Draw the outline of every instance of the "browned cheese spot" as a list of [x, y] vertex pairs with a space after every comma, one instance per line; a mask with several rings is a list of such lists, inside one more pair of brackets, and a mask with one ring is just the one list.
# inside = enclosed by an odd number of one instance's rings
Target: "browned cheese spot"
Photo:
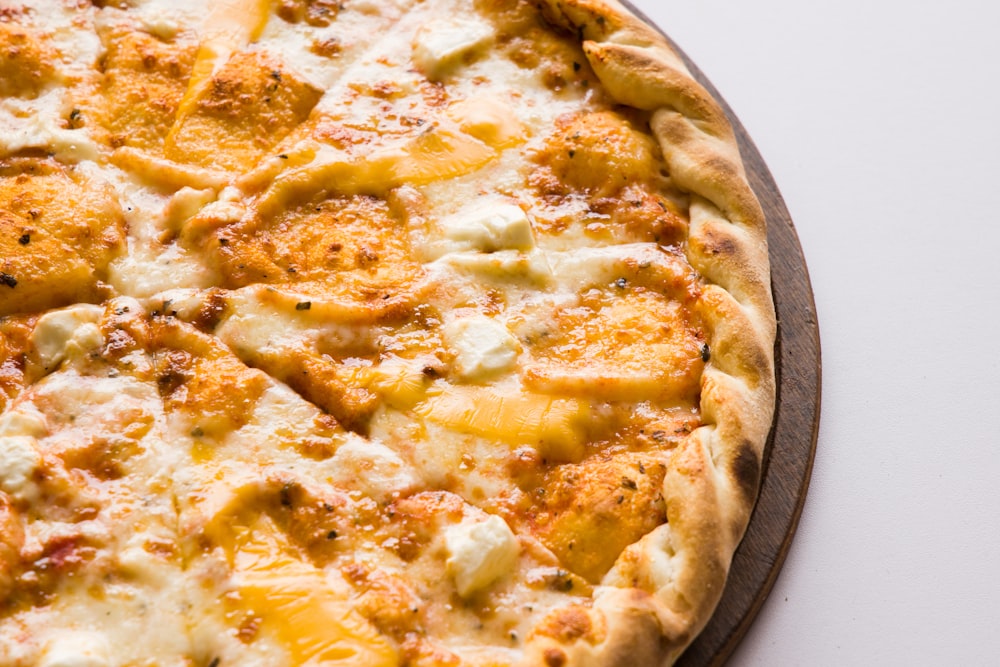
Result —
[[[108, 265], [124, 248], [125, 222], [119, 203], [109, 188], [48, 160], [18, 159], [0, 163], [0, 316], [18, 313], [37, 312], [78, 302], [93, 302], [107, 295], [107, 288], [103, 285]], [[27, 233], [31, 243], [23, 244], [18, 241]]]
[[628, 185], [647, 182], [658, 167], [656, 144], [651, 137], [635, 129], [631, 121], [615, 111], [570, 114], [557, 119], [554, 133], [535, 157], [538, 167], [529, 180], [543, 195], [564, 196], [573, 193], [583, 193], [597, 197], [613, 196]]
[[158, 153], [162, 151], [163, 141], [174, 122], [178, 107], [187, 87], [198, 45], [192, 40], [163, 41], [146, 32], [119, 29], [105, 31], [101, 37], [106, 51], [102, 61], [104, 74], [100, 89], [103, 94], [103, 104], [97, 114], [108, 133], [107, 141], [114, 147], [128, 146]]
[[307, 202], [284, 210], [271, 220], [252, 215], [218, 230], [208, 246], [209, 257], [222, 273], [224, 287], [235, 288], [261, 283], [293, 289], [297, 295], [290, 307], [310, 300], [310, 312], [322, 318], [325, 304], [337, 304], [339, 313], [371, 323], [405, 317], [417, 303], [411, 288], [420, 269], [411, 258], [407, 238], [383, 199], [362, 195]]
[[52, 81], [56, 75], [54, 64], [59, 61], [56, 52], [39, 37], [16, 25], [0, 22], [0, 97], [12, 96], [34, 98], [46, 84]]
[[158, 317], [153, 320], [150, 345], [155, 368], [156, 380], [167, 411], [184, 413], [196, 434], [211, 437], [221, 436], [245, 424], [249, 419], [258, 399], [270, 382], [264, 373], [247, 367], [222, 344], [171, 318]]
[[277, 4], [276, 10], [277, 15], [284, 20], [291, 23], [296, 23], [304, 21], [309, 25], [319, 27], [324, 27], [329, 25], [337, 15], [343, 6], [342, 0], [280, 0]]
[[34, 317], [0, 317], [0, 413], [5, 409], [9, 401], [16, 397], [31, 379], [28, 375], [28, 353], [32, 347], [30, 337], [34, 324]]
[[569, 464], [557, 467], [548, 474], [543, 484], [544, 494], [533, 494], [537, 504], [528, 512], [532, 532], [549, 547], [566, 567], [594, 584], [600, 580], [626, 547], [666, 521], [666, 507], [660, 491], [667, 467], [655, 457], [641, 454], [628, 454], [605, 458], [597, 456], [577, 464]]
[[703, 365], [700, 340], [686, 307], [653, 291], [637, 287], [606, 292], [595, 290], [585, 295], [578, 306], [559, 309], [551, 335], [532, 342], [531, 350], [535, 361], [525, 366], [523, 376], [526, 385], [538, 391], [598, 397], [614, 401], [657, 400], [668, 397], [678, 405], [695, 405]]
[[208, 168], [239, 172], [249, 171], [292, 130], [305, 120], [322, 93], [296, 75], [281, 62], [262, 52], [236, 52], [211, 79], [200, 93], [195, 107], [190, 114], [178, 119], [165, 148], [166, 157], [175, 161]]

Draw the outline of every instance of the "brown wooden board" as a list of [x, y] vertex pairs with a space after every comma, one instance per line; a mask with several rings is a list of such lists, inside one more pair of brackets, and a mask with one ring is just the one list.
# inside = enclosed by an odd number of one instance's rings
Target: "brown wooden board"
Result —
[[[744, 636], [772, 588], [796, 530], [810, 478], [819, 423], [821, 390], [821, 350], [815, 306], [806, 263], [790, 216], [770, 172], [747, 133], [718, 92], [675, 43], [671, 42], [697, 80], [722, 104], [736, 131], [749, 179], [760, 200], [767, 218], [772, 284], [778, 320], [778, 338], [775, 352], [778, 384], [777, 409], [766, 449], [759, 497], [744, 539], [735, 553], [727, 585], [719, 605], [707, 626], [677, 662], [678, 667], [698, 667], [723, 664]], [[623, 3], [652, 26], [652, 22], [629, 3]]]

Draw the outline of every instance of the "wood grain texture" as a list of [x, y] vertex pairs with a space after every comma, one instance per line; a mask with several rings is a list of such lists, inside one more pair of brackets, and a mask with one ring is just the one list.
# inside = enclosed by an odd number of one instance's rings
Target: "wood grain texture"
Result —
[[[775, 349], [778, 393], [775, 418], [766, 448], [758, 501], [743, 540], [735, 554], [725, 592], [710, 622], [677, 662], [678, 667], [721, 666], [740, 642], [773, 587], [792, 540], [804, 502], [812, 468], [819, 423], [821, 391], [821, 352], [816, 310], [806, 264], [790, 214], [767, 167], [742, 125], [717, 91], [677, 45], [667, 37], [696, 78], [723, 106], [736, 132], [750, 182], [760, 200], [767, 218], [772, 285], [778, 321], [778, 335]], [[637, 15], [654, 25], [631, 4], [624, 2]]]

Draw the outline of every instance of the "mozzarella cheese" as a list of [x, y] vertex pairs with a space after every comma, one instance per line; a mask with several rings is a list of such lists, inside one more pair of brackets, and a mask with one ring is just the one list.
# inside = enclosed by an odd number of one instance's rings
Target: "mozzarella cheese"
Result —
[[410, 468], [397, 453], [375, 439], [364, 440], [359, 438], [352, 438], [340, 445], [326, 467], [330, 469], [331, 477], [345, 487], [359, 490], [372, 498], [383, 502], [395, 495], [403, 494], [419, 486], [419, 482]]
[[30, 406], [21, 406], [0, 415], [0, 436], [13, 435], [25, 435], [40, 438], [48, 432], [44, 416]]
[[[223, 2], [161, 0], [71, 9], [51, 0], [31, 0], [23, 19], [59, 54], [55, 77], [37, 90], [0, 99], [0, 157], [13, 158], [27, 179], [49, 159], [114, 191], [127, 227], [127, 248], [90, 270], [93, 289], [42, 313], [16, 310], [0, 333], [0, 491], [10, 499], [13, 529], [0, 547], [0, 592], [13, 591], [0, 617], [0, 662], [18, 667], [119, 667], [136, 664], [270, 667], [417, 662], [518, 664], [524, 641], [553, 608], [584, 603], [615, 553], [580, 574], [560, 562], [570, 550], [541, 499], [566, 493], [556, 473], [621, 448], [644, 450], [697, 421], [693, 395], [660, 401], [664, 374], [604, 372], [627, 342], [630, 361], [696, 349], [697, 324], [686, 310], [657, 324], [677, 327], [681, 343], [635, 340], [613, 320], [649, 292], [688, 299], [694, 273], [665, 249], [617, 218], [649, 213], [607, 182], [598, 196], [552, 174], [565, 160], [566, 120], [609, 108], [575, 38], [547, 32], [527, 2], [500, 13], [469, 0]], [[46, 241], [33, 222], [43, 210], [11, 211], [8, 255]], [[623, 158], [652, 197], [668, 190], [649, 152]], [[64, 242], [95, 254], [117, 242], [93, 232]], [[600, 310], [604, 331], [560, 326]], [[18, 288], [0, 265], [0, 291]], [[591, 350], [608, 358], [580, 362]], [[657, 221], [634, 222], [641, 233]]]
[[60, 91], [52, 91], [32, 100], [22, 100], [0, 99], [0, 155], [12, 155], [22, 151], [42, 149], [50, 151], [62, 159], [72, 162], [98, 159], [100, 151], [96, 143], [84, 132], [74, 129], [67, 129], [63, 119], [73, 112], [71, 104], [64, 99]]
[[488, 46], [493, 37], [493, 29], [483, 21], [453, 18], [433, 21], [418, 30], [414, 40], [413, 59], [431, 80], [443, 78], [465, 58]]
[[486, 588], [509, 572], [517, 559], [520, 549], [517, 539], [505, 521], [500, 517], [493, 515], [481, 520], [471, 519], [446, 529], [445, 540], [448, 553], [447, 568], [454, 580], [456, 589], [461, 596], [467, 598]]

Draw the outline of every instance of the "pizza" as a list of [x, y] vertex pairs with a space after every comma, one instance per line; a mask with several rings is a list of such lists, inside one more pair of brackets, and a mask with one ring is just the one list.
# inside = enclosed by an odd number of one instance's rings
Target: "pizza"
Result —
[[645, 665], [673, 663], [711, 616], [753, 506], [774, 403], [774, 318], [763, 213], [747, 181], [732, 129], [718, 104], [692, 77], [662, 36], [613, 0], [14, 0], [0, 5], [0, 664], [16, 666]]

